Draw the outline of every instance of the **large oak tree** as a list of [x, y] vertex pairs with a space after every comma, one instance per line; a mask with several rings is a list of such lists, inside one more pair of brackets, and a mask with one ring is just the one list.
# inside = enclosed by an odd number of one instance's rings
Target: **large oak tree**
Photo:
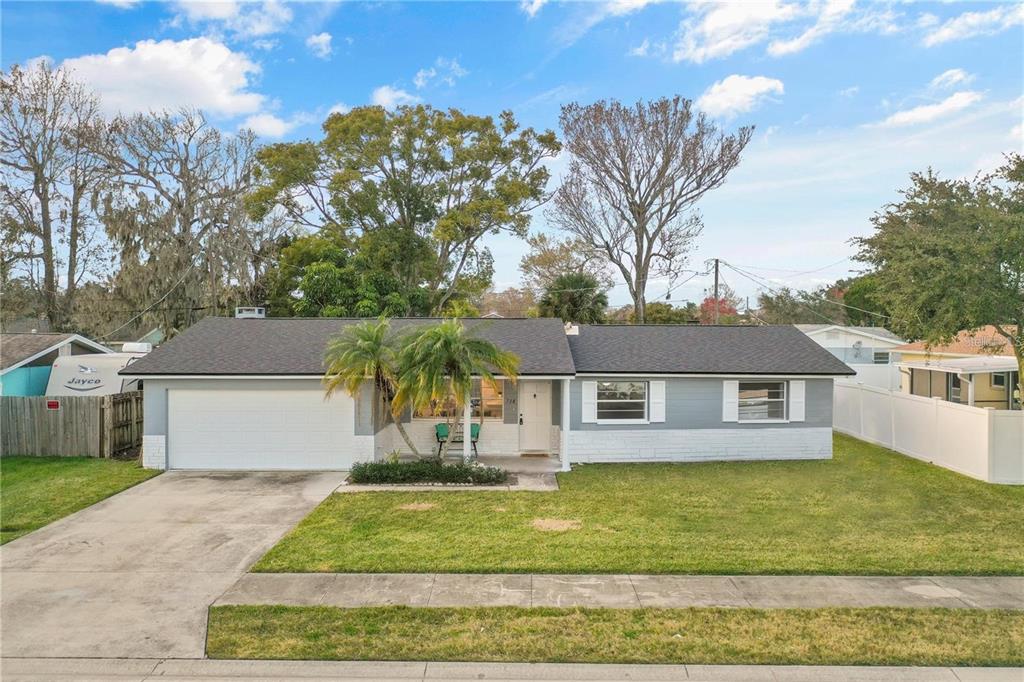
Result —
[[560, 150], [554, 133], [521, 128], [509, 111], [497, 119], [419, 105], [389, 111], [379, 107], [364, 107], [331, 115], [324, 124], [323, 140], [271, 145], [260, 151], [261, 181], [249, 204], [257, 217], [277, 206], [284, 210], [296, 225], [319, 230], [328, 228], [348, 237], [354, 251], [359, 241], [388, 230], [428, 245], [428, 257], [395, 261], [390, 273], [404, 281], [403, 290], [424, 287], [430, 295], [430, 310], [441, 314], [454, 298], [463, 298], [486, 289], [493, 273], [492, 256], [480, 241], [487, 235], [505, 231], [525, 237], [532, 210], [549, 198], [545, 190], [550, 173], [543, 162]]
[[958, 332], [992, 324], [1009, 343], [1017, 357], [1020, 381], [1024, 381], [1024, 156], [1012, 153], [998, 172], [973, 179], [944, 179], [931, 171], [911, 175], [911, 186], [902, 192], [902, 199], [889, 205], [872, 219], [875, 230], [870, 236], [854, 240], [860, 245], [859, 259], [874, 265], [875, 299], [888, 311], [890, 328], [902, 336], [937, 344], [951, 341]]

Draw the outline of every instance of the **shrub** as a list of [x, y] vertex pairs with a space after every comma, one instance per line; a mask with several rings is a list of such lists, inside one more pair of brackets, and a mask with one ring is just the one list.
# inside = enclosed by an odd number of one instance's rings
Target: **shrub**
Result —
[[445, 464], [436, 460], [418, 460], [405, 462], [383, 461], [353, 464], [350, 474], [350, 482], [358, 484], [390, 484], [435, 483], [486, 485], [498, 485], [507, 482], [508, 473], [497, 467], [461, 463], [453, 464]]

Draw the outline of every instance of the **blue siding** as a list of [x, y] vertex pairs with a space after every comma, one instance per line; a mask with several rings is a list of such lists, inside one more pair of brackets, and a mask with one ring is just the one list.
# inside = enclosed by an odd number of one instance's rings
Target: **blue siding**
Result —
[[46, 366], [27, 366], [14, 369], [0, 377], [0, 385], [3, 396], [39, 396], [45, 394], [52, 366]]

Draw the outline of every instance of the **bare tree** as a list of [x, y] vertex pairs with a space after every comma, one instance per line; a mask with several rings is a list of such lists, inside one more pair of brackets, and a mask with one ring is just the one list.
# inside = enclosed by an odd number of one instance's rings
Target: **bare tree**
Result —
[[184, 110], [116, 118], [98, 151], [116, 174], [117, 191], [107, 197], [103, 216], [109, 236], [119, 250], [120, 269], [111, 283], [112, 299], [122, 308], [139, 311], [136, 316], [160, 325], [169, 335], [195, 321], [203, 312], [227, 308], [234, 292], [245, 290], [260, 273], [259, 249], [263, 227], [270, 224], [269, 240], [277, 236], [277, 222], [252, 223], [243, 205], [243, 197], [251, 188], [256, 138], [249, 131], [227, 136], [209, 124], [200, 111]]
[[575, 103], [563, 106], [560, 119], [564, 137], [563, 145], [570, 155], [569, 169], [546, 214], [551, 223], [603, 252], [624, 278], [634, 303], [636, 321], [645, 321], [646, 289], [651, 274], [674, 276], [681, 270], [690, 246], [703, 227], [693, 206], [707, 192], [721, 185], [730, 171], [735, 168], [754, 128], [742, 127], [734, 135], [726, 135], [702, 114], [693, 112], [691, 100], [675, 96], [627, 107], [617, 101], [601, 101], [584, 107]]
[[106, 170], [100, 158], [92, 151], [104, 125], [97, 97], [64, 70], [44, 63], [25, 69], [15, 66], [0, 81], [0, 192], [4, 250], [3, 263], [5, 275], [15, 270], [38, 291], [52, 330], [63, 329], [70, 318], [78, 287], [100, 262], [104, 249], [103, 231], [97, 226], [95, 210]]

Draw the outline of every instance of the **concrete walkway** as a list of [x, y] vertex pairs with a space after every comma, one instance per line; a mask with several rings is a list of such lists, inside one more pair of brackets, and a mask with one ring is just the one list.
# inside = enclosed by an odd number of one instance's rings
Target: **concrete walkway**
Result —
[[2, 599], [0, 606], [0, 653], [6, 657], [200, 657], [204, 655], [208, 606], [261, 556], [342, 482], [344, 473], [241, 473], [167, 472], [4, 545], [0, 552]]
[[768, 608], [863, 607], [880, 606], [903, 607], [943, 607], [977, 609], [1024, 609], [1024, 577], [859, 577], [803, 576], [543, 575], [490, 574], [294, 574], [246, 573], [216, 601], [215, 605], [238, 604], [326, 605], [342, 607], [397, 605], [436, 607], [480, 606], [645, 608], [650, 607], [745, 607]]
[[156, 681], [219, 679], [364, 681], [453, 680], [488, 680], [492, 682], [524, 682], [528, 680], [594, 682], [629, 680], [635, 682], [677, 680], [716, 682], [1018, 682], [1024, 677], [1024, 669], [1003, 668], [790, 666], [636, 665], [394, 662], [236, 661], [163, 659], [1, 659], [0, 672], [6, 682], [17, 680], [81, 680], [86, 679]]

